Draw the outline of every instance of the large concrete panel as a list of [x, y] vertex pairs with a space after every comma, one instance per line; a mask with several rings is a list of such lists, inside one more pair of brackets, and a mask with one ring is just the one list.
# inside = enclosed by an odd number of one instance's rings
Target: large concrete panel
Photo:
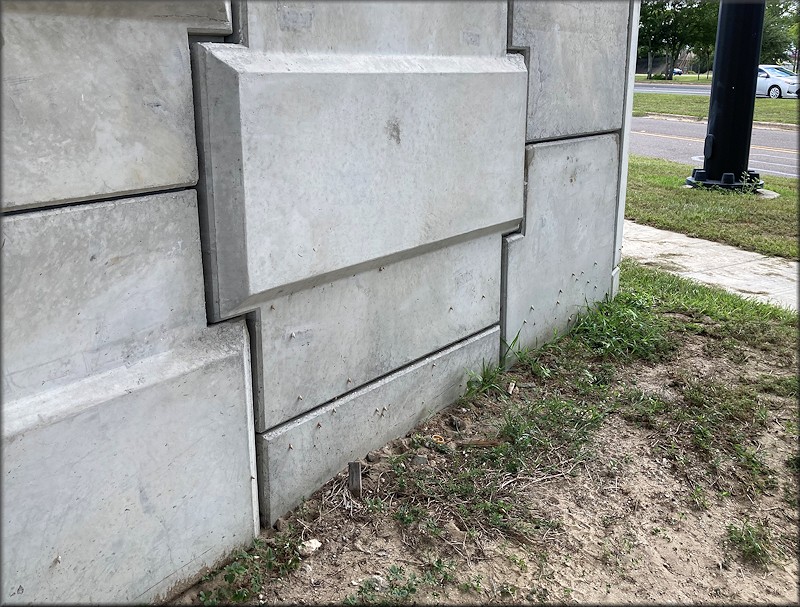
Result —
[[628, 41], [629, 1], [598, 1], [580, 0], [571, 2], [537, 1], [514, 1], [511, 5], [511, 45], [530, 48], [527, 141], [556, 138], [618, 129], [622, 126]]
[[582, 310], [611, 293], [619, 167], [619, 139], [616, 133], [533, 145], [529, 151], [528, 185], [525, 234], [512, 235], [505, 239], [504, 261], [506, 265], [505, 304], [503, 323], [503, 339], [510, 344], [519, 333], [518, 344], [523, 347], [536, 347], [551, 339], [555, 330], [563, 332]]
[[225, 33], [230, 30], [226, 2], [3, 2], [2, 49], [2, 207], [9, 210], [192, 185], [198, 180], [190, 66], [187, 32]]
[[188, 191], [32, 212], [4, 217], [2, 224], [2, 383], [4, 399], [11, 400], [46, 391], [166, 350], [205, 327], [202, 273], [195, 192]]
[[[251, 543], [257, 528], [253, 433], [247, 335], [242, 322], [208, 328], [199, 339], [163, 353], [45, 394], [3, 404], [2, 555], [2, 598], [4, 603], [146, 603], [158, 599], [230, 553]], [[30, 415], [30, 410], [43, 408], [54, 413], [49, 417]]]
[[200, 210], [208, 213], [204, 250], [208, 269], [210, 315], [224, 318], [245, 310], [296, 283], [331, 280], [359, 263], [378, 263], [386, 257], [479, 231], [512, 229], [521, 220], [525, 90], [526, 74], [520, 57], [408, 57], [267, 55], [233, 45], [196, 45], [199, 101], [203, 116], [202, 159], [207, 200]]
[[266, 527], [310, 495], [350, 461], [362, 458], [368, 452], [407, 432], [419, 423], [462, 396], [465, 390], [468, 371], [480, 371], [482, 363], [497, 363], [499, 352], [499, 330], [496, 326], [382, 379], [340, 399], [308, 413], [297, 419], [257, 437], [258, 472], [262, 522]]
[[506, 51], [507, 21], [507, 2], [464, 2], [444, 1], [430, 2], [364, 1], [336, 2], [265, 2], [244, 2], [241, 17], [242, 43], [255, 50], [292, 53], [346, 53], [426, 55], [431, 54], [454, 55], [504, 55]]
[[626, 197], [629, 153], [630, 129], [633, 105], [636, 59], [638, 39], [638, 25], [640, 17], [640, 2], [632, 2], [630, 21], [632, 25], [629, 35], [629, 44], [627, 62], [625, 102], [623, 114], [623, 126], [621, 130], [620, 161], [620, 174], [618, 200], [616, 215], [614, 264], [615, 268], [615, 279], [612, 290], [612, 295], [617, 295], [619, 272], [618, 266], [621, 260], [621, 255], [623, 239], [623, 227]]
[[260, 347], [255, 347], [257, 392], [256, 432], [262, 432], [353, 389], [498, 322], [500, 311], [500, 260], [502, 236], [496, 233], [353, 275], [277, 298], [261, 307], [256, 329], [260, 337]]

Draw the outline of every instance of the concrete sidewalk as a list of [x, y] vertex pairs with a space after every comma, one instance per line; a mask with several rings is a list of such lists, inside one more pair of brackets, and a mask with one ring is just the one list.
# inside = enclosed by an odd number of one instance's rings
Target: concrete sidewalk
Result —
[[731, 246], [690, 237], [677, 233], [658, 229], [625, 220], [624, 224], [622, 256], [644, 264], [657, 267], [708, 285], [717, 286], [740, 295], [798, 311], [798, 262], [741, 250]]

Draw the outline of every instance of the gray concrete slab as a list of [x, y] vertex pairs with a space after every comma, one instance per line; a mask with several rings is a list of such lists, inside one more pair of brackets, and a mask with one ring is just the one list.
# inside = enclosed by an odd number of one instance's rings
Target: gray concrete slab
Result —
[[207, 196], [200, 210], [205, 215], [204, 244], [208, 269], [210, 317], [222, 319], [249, 309], [306, 281], [305, 285], [332, 280], [359, 264], [381, 265], [391, 255], [411, 255], [440, 246], [445, 240], [483, 231], [513, 230], [522, 217], [522, 163], [526, 74], [521, 57], [415, 57], [352, 55], [269, 55], [233, 45], [196, 45], [195, 50], [202, 116], [202, 160]]
[[525, 235], [511, 235], [505, 239], [506, 287], [502, 338], [510, 345], [519, 334], [517, 345], [532, 348], [552, 339], [555, 331], [563, 332], [581, 311], [610, 292], [612, 286], [619, 161], [619, 142], [617, 134], [610, 134], [530, 145], [528, 172]]
[[193, 190], [17, 214], [2, 218], [2, 242], [2, 376], [3, 398], [10, 400], [46, 391], [167, 350], [206, 328], [196, 199]]
[[620, 136], [620, 160], [615, 229], [614, 254], [614, 278], [612, 282], [612, 295], [616, 295], [618, 291], [619, 264], [621, 260], [621, 251], [623, 235], [623, 227], [627, 188], [627, 179], [629, 164], [629, 150], [631, 139], [631, 130], [635, 75], [638, 45], [638, 25], [640, 18], [640, 2], [631, 2], [629, 24], [633, 24], [629, 33], [625, 91], [623, 111], [623, 121]]
[[257, 451], [262, 523], [268, 526], [323, 485], [350, 461], [363, 458], [367, 452], [403, 435], [425, 419], [456, 400], [465, 393], [467, 371], [480, 371], [482, 363], [497, 363], [499, 352], [499, 328], [495, 326], [479, 334], [396, 372], [355, 392], [315, 410], [264, 434], [257, 435]]
[[484, 55], [501, 56], [506, 53], [507, 9], [505, 2], [458, 2], [450, 1], [424, 2], [372, 1], [338, 2], [265, 2], [247, 2], [242, 17], [243, 43], [252, 49], [280, 53], [329, 53], [430, 55]]
[[169, 19], [177, 21], [182, 24], [190, 35], [228, 35], [232, 33], [231, 7], [231, 0], [193, 0], [149, 1], [141, 2], [137, 0], [134, 4], [142, 5], [133, 8], [157, 19]]
[[[3, 405], [2, 561], [2, 595], [4, 604], [152, 603], [236, 550], [250, 545], [257, 529], [251, 389], [247, 337], [242, 321], [208, 328], [200, 338], [163, 353], [49, 392]], [[49, 415], [29, 414], [44, 403]]]
[[626, 220], [624, 225], [623, 256], [709, 285], [716, 286], [749, 298], [794, 310], [798, 310], [798, 262], [775, 257], [769, 257], [737, 248], [639, 224]]
[[495, 233], [356, 274], [277, 298], [260, 307], [260, 320], [255, 327], [261, 342], [253, 351], [256, 363], [254, 374], [262, 384], [256, 391], [256, 431], [262, 432], [426, 355], [500, 321], [500, 259], [502, 235]]
[[627, 56], [629, 1], [580, 1], [567, 2], [512, 2], [510, 34], [511, 45], [530, 48], [530, 66], [527, 129], [527, 141], [565, 137], [621, 128], [625, 91], [626, 63], [623, 58]]
[[19, 209], [193, 185], [198, 178], [187, 31], [222, 34], [230, 30], [227, 2], [7, 2], [3, 3], [2, 170], [2, 208]]

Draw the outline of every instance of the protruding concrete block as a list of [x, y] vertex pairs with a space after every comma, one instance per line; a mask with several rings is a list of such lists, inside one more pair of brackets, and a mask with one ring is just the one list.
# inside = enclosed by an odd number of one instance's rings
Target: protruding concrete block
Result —
[[196, 2], [7, 2], [3, 3], [2, 172], [2, 208], [18, 209], [192, 185], [198, 180], [190, 66], [187, 32], [224, 33], [230, 30], [226, 2]]
[[510, 35], [513, 46], [530, 48], [527, 141], [557, 138], [617, 129], [621, 128], [624, 101], [630, 3], [626, 1], [596, 1], [580, 0], [568, 2], [530, 2], [518, 1], [512, 3]]
[[9, 401], [65, 385], [97, 373], [165, 351], [205, 328], [201, 259], [195, 192], [187, 191], [5, 216], [2, 225], [2, 288], [3, 308], [2, 321], [3, 397]]
[[464, 394], [469, 371], [480, 371], [482, 363], [496, 364], [499, 356], [499, 329], [495, 326], [432, 356], [398, 371], [345, 397], [308, 413], [299, 418], [257, 437], [257, 451], [262, 523], [267, 526], [311, 494], [351, 461], [362, 458], [368, 452], [405, 433]]
[[256, 330], [260, 337], [260, 347], [253, 348], [257, 361], [255, 375], [263, 387], [257, 390], [256, 432], [262, 432], [430, 353], [443, 348], [498, 322], [500, 311], [500, 259], [502, 236], [497, 233], [429, 252], [416, 257], [366, 271], [277, 298], [261, 307]]
[[[253, 540], [257, 527], [252, 413], [247, 336], [242, 322], [209, 327], [200, 338], [163, 353], [52, 391], [3, 405], [2, 595], [4, 603], [147, 603], [158, 599]], [[50, 411], [51, 415], [28, 415], [34, 408]]]
[[445, 240], [479, 232], [513, 229], [522, 217], [522, 160], [526, 74], [520, 57], [441, 57], [269, 55], [233, 45], [196, 45], [199, 100], [203, 118], [202, 141], [205, 191], [204, 252], [207, 256], [210, 314], [212, 318], [230, 317], [291, 289], [332, 280], [360, 264], [376, 266], [395, 255], [412, 256], [421, 247], [441, 246]]
[[611, 293], [614, 250], [615, 211], [617, 202], [619, 161], [619, 138], [612, 134], [533, 145], [529, 153], [526, 233], [509, 236], [505, 242], [506, 284], [503, 338], [509, 344], [519, 335], [518, 344], [524, 347], [536, 347], [551, 339], [555, 331], [563, 332], [582, 310]]
[[502, 56], [506, 53], [507, 11], [506, 2], [405, 2], [399, 1], [303, 2], [264, 1], [242, 3], [241, 25], [244, 44], [252, 49], [280, 53], [323, 53], [440, 55], [485, 55]]

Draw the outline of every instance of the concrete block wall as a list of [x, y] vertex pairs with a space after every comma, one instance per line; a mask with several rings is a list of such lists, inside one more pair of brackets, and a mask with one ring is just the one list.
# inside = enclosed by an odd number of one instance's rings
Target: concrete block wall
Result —
[[69, 602], [151, 602], [175, 592], [252, 539], [260, 524], [270, 525], [354, 459], [404, 433], [463, 394], [468, 372], [498, 362], [504, 340], [532, 346], [567, 327], [582, 306], [613, 292], [619, 256], [626, 162], [626, 122], [632, 97], [630, 58], [635, 50], [636, 2], [270, 2], [5, 2], [3, 7], [2, 356], [3, 469], [2, 600], [12, 603]]
[[593, 303], [617, 292], [627, 173], [628, 119], [631, 113], [639, 2], [620, 1], [530, 2], [514, 0], [509, 4], [509, 44], [527, 56], [529, 67], [526, 138], [525, 215], [522, 231], [504, 237], [502, 342], [524, 348], [534, 348], [566, 331], [580, 313]]
[[0, 600], [5, 603], [149, 602], [165, 596], [251, 541], [258, 530], [254, 430], [249, 339], [244, 319], [208, 326], [205, 309], [196, 184], [198, 174], [188, 33], [215, 35], [231, 33], [230, 6], [224, 2], [8, 2], [2, 9], [2, 312], [2, 581]]
[[[466, 372], [498, 361], [502, 234], [518, 229], [523, 213], [523, 163], [527, 75], [522, 55], [506, 53], [507, 7], [501, 3], [454, 3], [359, 2], [330, 4], [265, 2], [238, 5], [239, 44], [197, 44], [192, 51], [200, 128], [201, 208], [209, 317], [220, 320], [249, 312], [253, 339], [258, 467], [262, 524], [270, 525], [354, 457], [354, 450], [365, 452], [410, 429], [423, 411], [429, 414], [453, 401], [466, 385]], [[411, 370], [436, 356], [436, 371]], [[376, 403], [398, 413], [372, 415]], [[328, 417], [334, 408], [344, 423], [332, 424]], [[426, 386], [420, 389], [407, 393], [414, 378]], [[304, 447], [285, 450], [287, 439]]]

